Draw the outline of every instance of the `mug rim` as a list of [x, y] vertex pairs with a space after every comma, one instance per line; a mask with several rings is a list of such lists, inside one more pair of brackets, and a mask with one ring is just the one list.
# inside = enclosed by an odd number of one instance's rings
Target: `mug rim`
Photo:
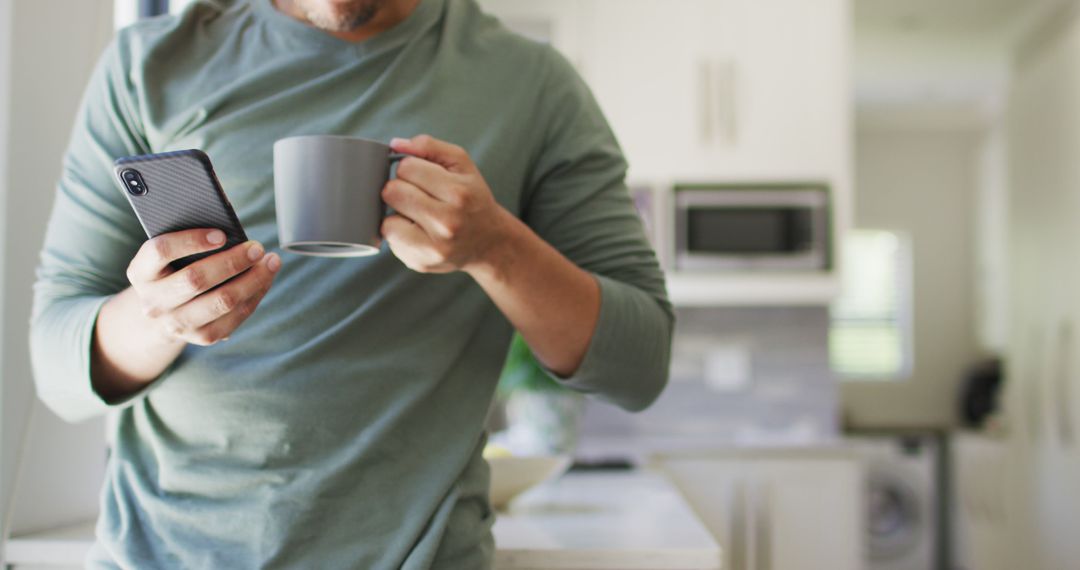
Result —
[[[282, 244], [281, 248], [286, 251], [307, 256], [340, 258], [355, 257], [364, 257], [378, 254], [381, 249], [369, 244], [355, 243], [330, 240], [304, 240], [302, 241], [294, 241], [287, 244]], [[304, 246], [334, 246], [344, 248], [340, 251], [320, 251], [304, 249]]]
[[358, 137], [345, 135], [327, 134], [309, 134], [307, 135], [297, 135], [286, 137], [279, 139], [274, 142], [275, 147], [280, 143], [313, 139], [330, 139], [343, 141], [369, 143], [390, 149], [389, 144], [379, 141], [362, 137]]

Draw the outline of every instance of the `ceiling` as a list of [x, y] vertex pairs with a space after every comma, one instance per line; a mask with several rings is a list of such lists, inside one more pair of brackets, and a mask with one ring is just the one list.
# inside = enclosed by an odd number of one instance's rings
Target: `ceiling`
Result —
[[1058, 0], [854, 0], [855, 24], [860, 27], [884, 28], [900, 31], [978, 35], [1006, 30], [1028, 18], [1031, 14]]
[[1006, 92], [1011, 57], [1017, 41], [1050, 8], [1065, 0], [853, 0], [855, 29], [854, 58], [855, 101], [860, 125], [880, 125], [891, 129], [897, 124], [933, 127], [977, 126], [994, 121], [1001, 111]]

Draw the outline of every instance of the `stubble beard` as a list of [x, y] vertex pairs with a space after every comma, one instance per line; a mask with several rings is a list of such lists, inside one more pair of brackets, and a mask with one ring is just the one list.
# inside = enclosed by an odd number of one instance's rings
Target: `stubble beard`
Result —
[[323, 30], [335, 32], [350, 32], [369, 22], [388, 0], [356, 0], [334, 1], [329, 2], [325, 0], [294, 0], [296, 5], [312, 25]]

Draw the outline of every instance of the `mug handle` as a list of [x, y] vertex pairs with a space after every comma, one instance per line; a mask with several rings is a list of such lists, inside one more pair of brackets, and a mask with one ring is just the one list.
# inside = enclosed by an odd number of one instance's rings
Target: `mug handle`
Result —
[[[393, 165], [407, 157], [413, 156], [405, 153], [399, 153], [391, 152], [388, 156], [389, 162]], [[385, 219], [389, 214], [390, 210], [386, 203], [380, 201], [382, 208], [382, 218]]]

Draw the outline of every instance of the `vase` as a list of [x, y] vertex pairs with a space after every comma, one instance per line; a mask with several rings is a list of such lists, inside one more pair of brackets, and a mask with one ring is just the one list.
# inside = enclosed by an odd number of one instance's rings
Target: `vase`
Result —
[[567, 390], [516, 390], [510, 394], [505, 403], [505, 412], [507, 428], [495, 438], [516, 455], [572, 455], [577, 445], [581, 417], [584, 409], [584, 395]]

